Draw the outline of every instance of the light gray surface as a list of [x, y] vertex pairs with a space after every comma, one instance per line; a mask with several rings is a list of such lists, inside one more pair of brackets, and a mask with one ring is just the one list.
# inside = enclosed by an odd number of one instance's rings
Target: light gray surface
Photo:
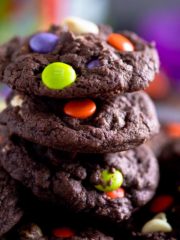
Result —
[[111, 23], [118, 29], [123, 29], [127, 28], [129, 29], [133, 29], [135, 28], [137, 23], [141, 20], [143, 16], [145, 17], [148, 12], [159, 10], [175, 8], [180, 10], [180, 0], [158, 0], [154, 1], [142, 0], [110, 0], [111, 4], [110, 3], [109, 18], [111, 19]]
[[169, 106], [162, 103], [160, 104], [161, 103], [157, 104], [156, 103], [156, 107], [159, 119], [161, 123], [162, 123], [179, 122], [180, 124], [180, 107]]

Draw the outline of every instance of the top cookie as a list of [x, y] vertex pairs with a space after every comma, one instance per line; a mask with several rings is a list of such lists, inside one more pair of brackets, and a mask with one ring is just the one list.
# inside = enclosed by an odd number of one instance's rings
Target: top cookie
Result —
[[11, 60], [12, 55], [16, 52], [15, 51], [20, 48], [22, 43], [23, 43], [23, 38], [17, 37], [13, 37], [15, 38], [12, 38], [9, 42], [4, 44], [1, 46], [0, 47], [0, 77], [2, 80], [3, 72], [4, 70]]
[[46, 32], [37, 33], [27, 38], [21, 46], [11, 56], [11, 58], [3, 69], [1, 78], [3, 82], [8, 84], [15, 89], [29, 94], [59, 98], [96, 97], [102, 97], [122, 92], [129, 92], [143, 89], [148, 86], [153, 79], [155, 74], [158, 70], [159, 66], [159, 61], [157, 52], [154, 45], [146, 42], [133, 33], [129, 32], [122, 32], [118, 34], [110, 33], [110, 29], [106, 27], [97, 27], [95, 24], [82, 20], [73, 19], [70, 23], [66, 20], [66, 26], [61, 27], [53, 26]]

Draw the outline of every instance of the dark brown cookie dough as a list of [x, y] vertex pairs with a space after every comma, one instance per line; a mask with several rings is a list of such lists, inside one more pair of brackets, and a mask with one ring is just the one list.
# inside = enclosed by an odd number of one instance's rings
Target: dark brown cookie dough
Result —
[[82, 120], [68, 116], [64, 113], [63, 109], [65, 102], [61, 100], [49, 99], [32, 99], [27, 96], [15, 96], [10, 102], [7, 108], [1, 113], [0, 122], [7, 125], [11, 133], [14, 133], [31, 141], [55, 148], [72, 152], [92, 152], [96, 153], [124, 151], [139, 145], [154, 134], [158, 132], [159, 126], [154, 107], [148, 96], [142, 92], [137, 92], [118, 96], [114, 98], [101, 101], [94, 100], [98, 108], [92, 117]]
[[1, 166], [0, 167], [0, 236], [1, 236], [10, 230], [14, 225], [18, 223], [21, 218], [23, 214], [23, 213], [19, 206], [19, 201], [18, 197], [17, 188], [15, 181], [3, 170]]
[[[59, 41], [52, 53], [43, 54], [32, 52], [29, 47], [29, 42], [30, 38], [29, 36], [22, 46], [16, 51], [3, 69], [2, 77], [2, 81], [15, 89], [32, 95], [47, 96], [55, 98], [95, 97], [100, 97], [107, 96], [111, 93], [117, 92], [121, 93], [134, 91], [146, 88], [153, 79], [155, 74], [159, 68], [159, 61], [157, 52], [154, 45], [146, 42], [133, 33], [125, 31], [121, 33], [133, 43], [135, 50], [131, 52], [120, 52], [106, 42], [110, 30], [104, 27], [102, 27], [99, 35], [92, 34], [74, 35], [73, 33], [58, 27], [52, 26], [49, 31], [59, 36]], [[50, 90], [41, 82], [41, 74], [44, 68], [52, 62], [63, 62], [69, 64], [75, 69], [77, 76], [76, 80], [72, 85], [61, 90]], [[89, 69], [88, 64], [93, 60], [98, 60], [98, 63], [96, 67]]]
[[[90, 228], [86, 229], [76, 232], [73, 229], [72, 235], [71, 237], [71, 232], [72, 230], [68, 228], [64, 229], [64, 235], [62, 228], [57, 228], [59, 229], [59, 236], [54, 236], [53, 233], [49, 236], [44, 235], [42, 232], [41, 228], [35, 224], [28, 224], [30, 225], [23, 226], [21, 230], [19, 232], [19, 239], [22, 240], [62, 240], [64, 239], [71, 240], [112, 240], [115, 238], [106, 235], [103, 233], [97, 230]], [[62, 232], [61, 234], [60, 232], [61, 230]], [[69, 236], [68, 238], [68, 234], [69, 232]], [[63, 235], [65, 236], [67, 237], [63, 237]], [[74, 235], [73, 233], [74, 231]]]
[[17, 37], [15, 37], [12, 39], [7, 43], [0, 46], [0, 78], [2, 81], [3, 75], [4, 69], [5, 69], [7, 65], [11, 62], [11, 58], [13, 55], [17, 50], [17, 49], [21, 48], [21, 46], [23, 43], [23, 38]]
[[[16, 136], [12, 136], [11, 139], [7, 140], [1, 150], [1, 161], [3, 166], [13, 178], [17, 180], [30, 189], [38, 198], [68, 207], [75, 212], [88, 213], [92, 216], [99, 217], [103, 219], [108, 219], [115, 222], [120, 222], [129, 218], [134, 211], [139, 207], [143, 205], [152, 198], [158, 183], [158, 164], [153, 154], [147, 147], [143, 146], [136, 149], [125, 152], [101, 155], [89, 154], [79, 154], [69, 157], [64, 157], [64, 153], [25, 141]], [[125, 196], [121, 198], [112, 199], [105, 193], [96, 189], [95, 186], [100, 184], [100, 172], [104, 170], [112, 171], [116, 170], [121, 171], [123, 178], [123, 182], [122, 187], [125, 191]]]
[[[159, 158], [160, 170], [160, 183], [158, 187], [157, 194], [148, 205], [135, 214], [133, 219], [130, 225], [130, 229], [132, 230], [131, 235], [131, 239], [144, 240], [171, 240], [180, 239], [180, 193], [179, 189], [180, 185], [180, 139], [173, 140], [166, 144], [163, 148], [161, 154]], [[171, 232], [163, 232], [163, 230], [158, 232], [144, 233], [141, 232], [142, 227], [157, 214], [161, 212], [166, 214], [167, 221], [171, 228]]]
[[174, 240], [178, 239], [175, 235], [173, 236], [172, 234], [160, 232], [156, 232], [158, 233], [151, 233], [143, 235], [141, 234], [134, 234], [134, 238], [132, 239], [141, 240]]

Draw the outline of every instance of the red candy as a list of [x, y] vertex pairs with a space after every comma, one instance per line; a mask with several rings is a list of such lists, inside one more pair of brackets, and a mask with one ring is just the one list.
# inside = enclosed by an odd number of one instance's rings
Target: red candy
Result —
[[123, 188], [119, 188], [119, 189], [109, 192], [106, 192], [106, 194], [109, 198], [114, 199], [119, 198], [123, 198], [125, 194], [125, 192]]
[[109, 35], [107, 41], [107, 42], [115, 48], [119, 50], [120, 51], [130, 51], [128, 52], [134, 51], [134, 47], [130, 40], [123, 36], [123, 35], [115, 33], [113, 33]]
[[58, 228], [54, 229], [52, 233], [53, 233], [54, 236], [58, 238], [58, 237], [67, 238], [72, 237], [76, 234], [75, 233], [72, 229], [65, 227], [61, 227], [63, 228]]
[[85, 119], [91, 116], [95, 113], [96, 109], [96, 105], [92, 100], [88, 99], [84, 99], [82, 100], [75, 100], [69, 101], [69, 102], [65, 104], [64, 108], [64, 112], [65, 114], [75, 118], [84, 119]]
[[168, 195], [161, 195], [157, 197], [153, 200], [153, 201], [151, 205], [150, 210], [154, 213], [163, 212], [171, 206], [174, 200], [172, 196]]

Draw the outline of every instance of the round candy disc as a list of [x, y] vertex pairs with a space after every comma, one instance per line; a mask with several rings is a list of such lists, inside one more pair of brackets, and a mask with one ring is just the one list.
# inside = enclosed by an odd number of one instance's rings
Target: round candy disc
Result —
[[150, 210], [155, 213], [166, 211], [173, 203], [174, 200], [172, 196], [168, 195], [159, 195], [161, 196], [157, 196], [153, 201], [151, 205], [151, 206]]
[[175, 138], [180, 138], [180, 123], [169, 123], [166, 127], [166, 131], [170, 137]]
[[91, 60], [87, 65], [88, 70], [89, 69], [93, 69], [100, 66], [100, 63], [98, 59], [93, 59], [95, 60]]
[[109, 198], [113, 199], [122, 198], [125, 196], [125, 192], [123, 188], [119, 188], [119, 189], [109, 192], [106, 192], [106, 194]]
[[122, 184], [123, 182], [123, 177], [121, 172], [117, 170], [112, 171], [114, 172], [110, 172], [107, 170], [103, 170], [101, 173], [101, 178], [102, 184], [97, 185], [95, 186], [98, 190], [106, 192], [110, 192], [115, 190], [119, 188]]
[[76, 73], [74, 69], [69, 65], [61, 62], [54, 62], [45, 67], [45, 68], [42, 73], [42, 81], [46, 87], [47, 87], [50, 89], [57, 90], [61, 90], [66, 87], [72, 84], [76, 79]]
[[113, 46], [115, 48], [121, 51], [133, 51], [134, 49], [134, 47], [130, 40], [123, 36], [123, 35], [115, 33], [113, 33], [109, 35], [107, 40], [109, 44]]
[[55, 34], [44, 32], [34, 35], [31, 39], [30, 38], [29, 45], [32, 51], [39, 53], [48, 53], [53, 51], [57, 43], [59, 38]]
[[65, 227], [61, 227], [63, 228], [57, 228], [53, 230], [53, 235], [58, 238], [69, 238], [74, 236], [75, 234], [75, 233], [72, 229]]
[[65, 104], [64, 109], [64, 113], [72, 117], [77, 118], [83, 119], [87, 118], [91, 116], [95, 113], [96, 109], [96, 105], [92, 100], [88, 99], [83, 99], [85, 100], [73, 100]]

